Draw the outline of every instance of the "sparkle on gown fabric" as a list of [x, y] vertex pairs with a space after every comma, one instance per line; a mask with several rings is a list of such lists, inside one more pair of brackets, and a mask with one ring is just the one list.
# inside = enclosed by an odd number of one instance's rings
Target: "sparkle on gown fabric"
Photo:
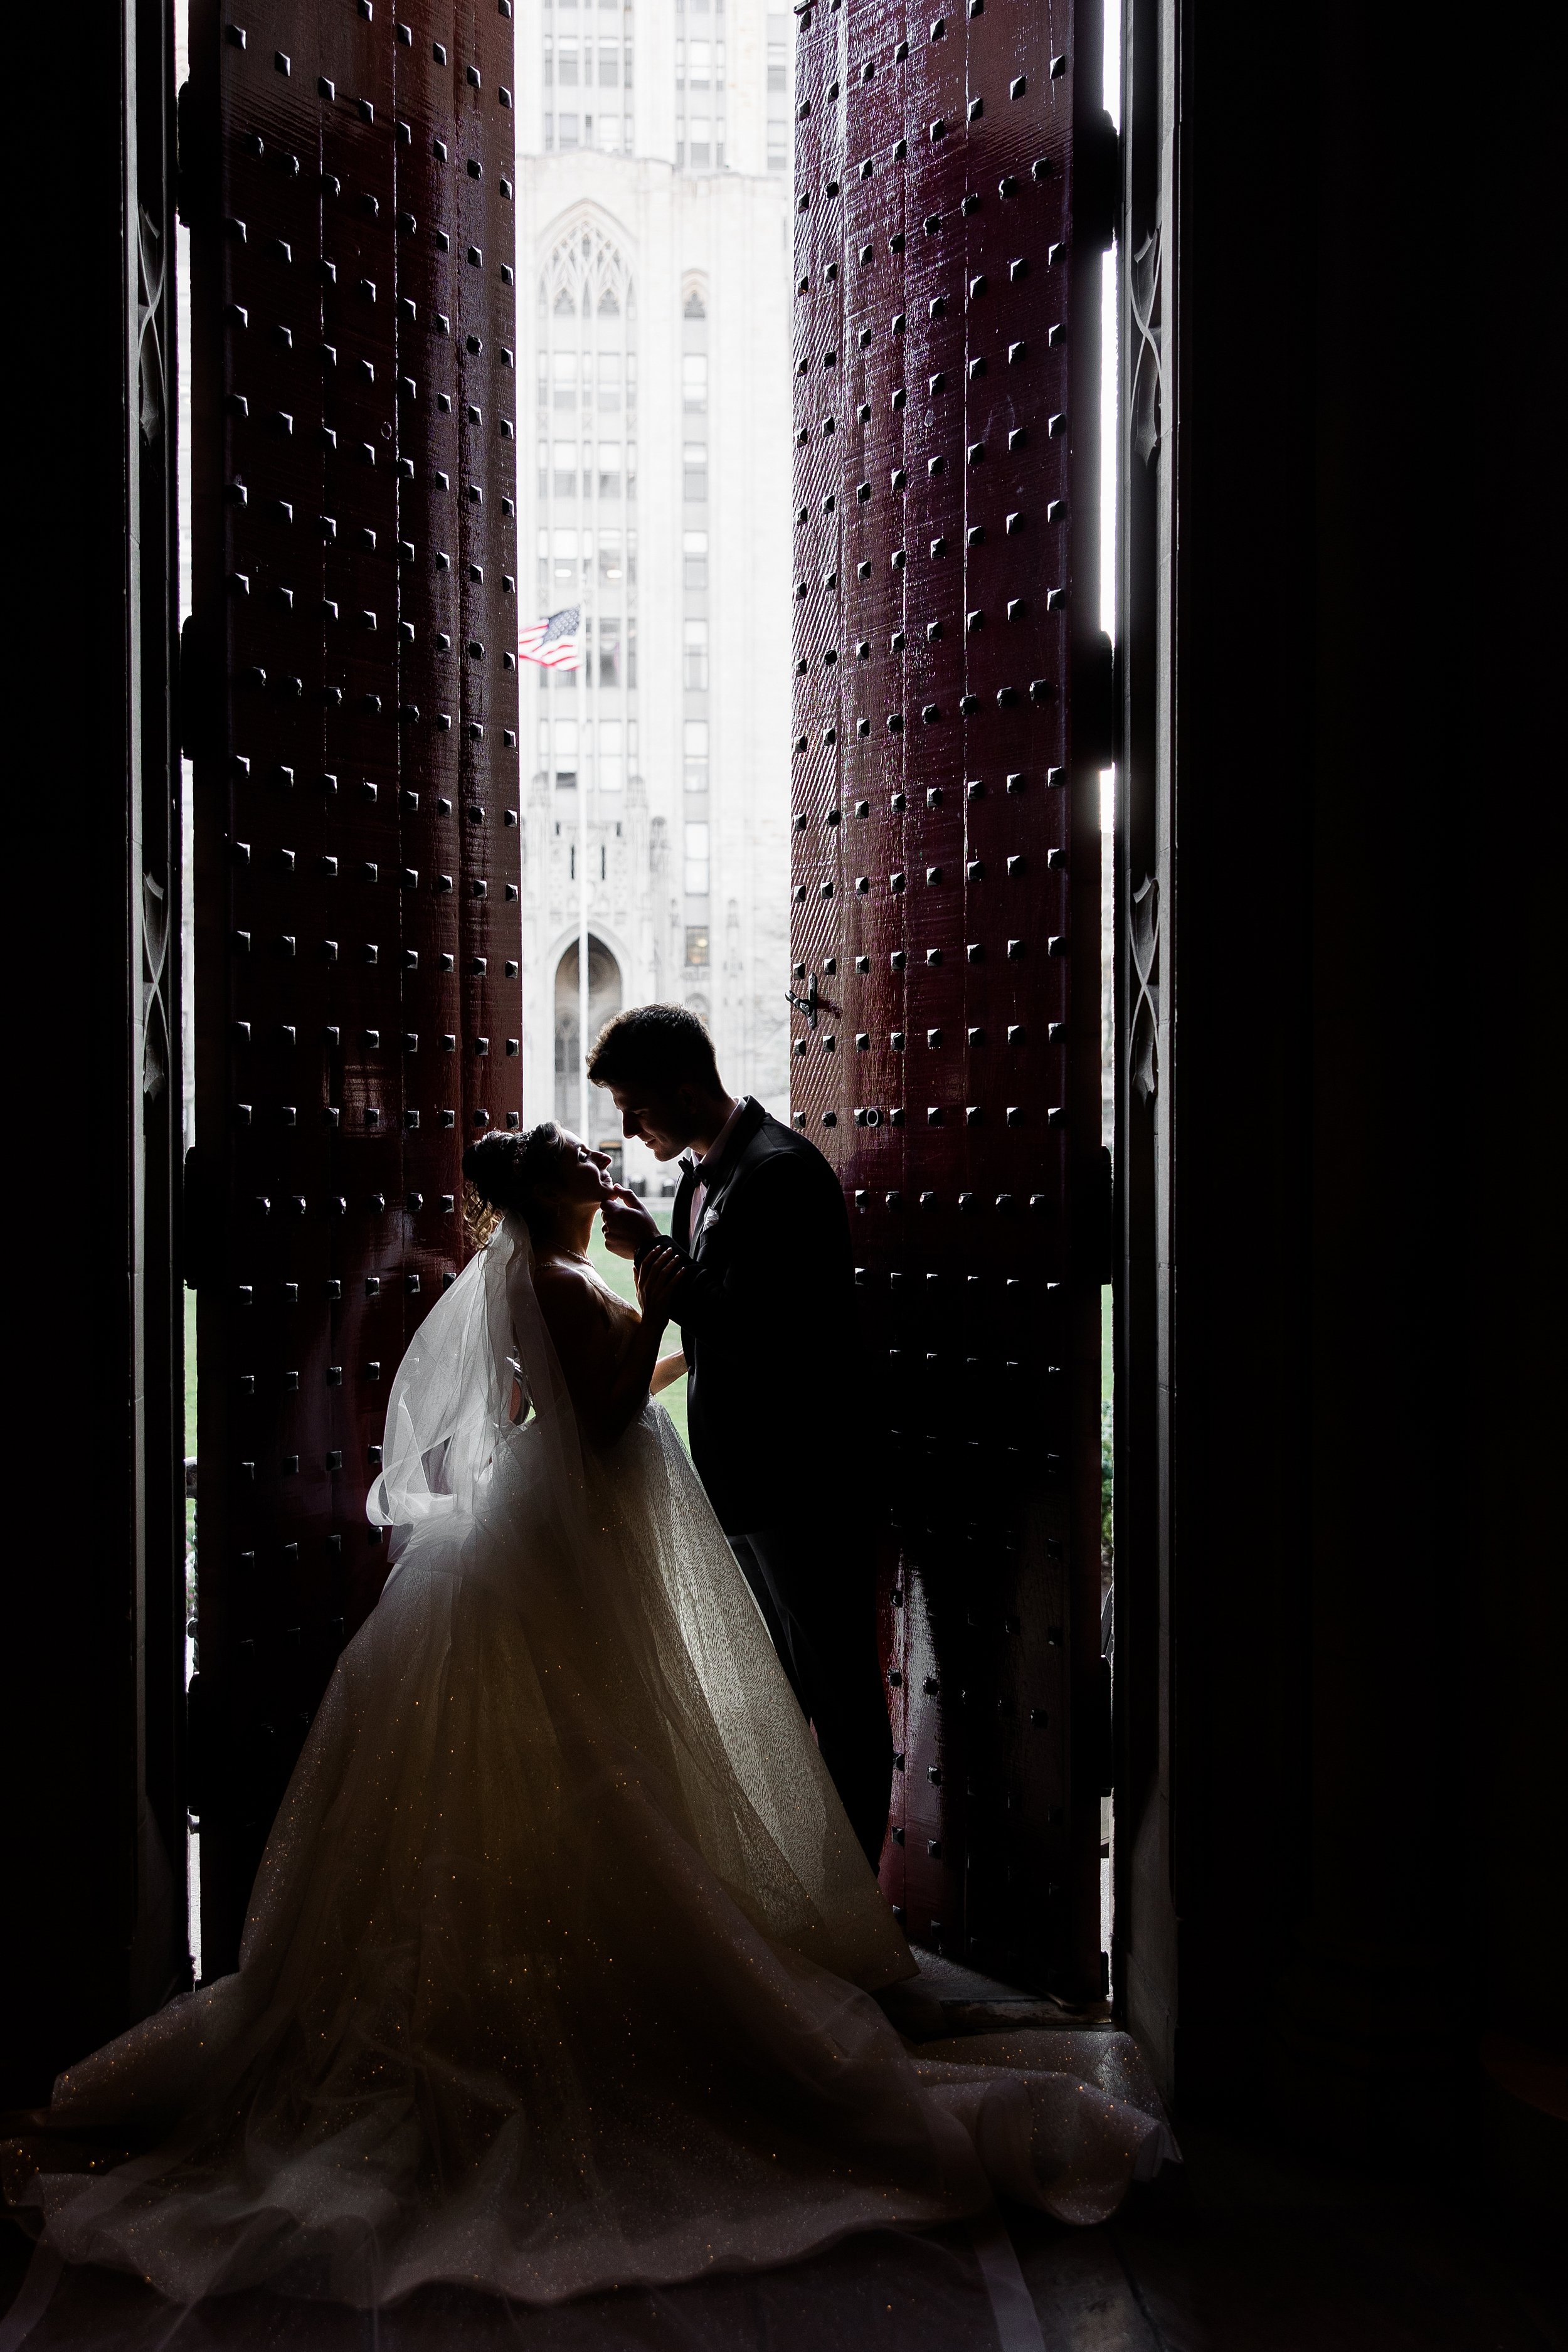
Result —
[[[605, 2289], [775, 2265], [879, 2225], [920, 2226], [979, 2211], [999, 2189], [1076, 2222], [1101, 2219], [1172, 2145], [1135, 2048], [1124, 2036], [1081, 2038], [1017, 2032], [909, 2050], [869, 1994], [914, 1971], [906, 1943], [867, 1869], [727, 1542], [663, 1411], [653, 1403], [602, 1454], [582, 1444], [533, 1294], [525, 1236], [509, 1226], [439, 1305], [410, 1349], [388, 1414], [386, 1511], [402, 1546], [382, 1601], [339, 1661], [274, 1827], [253, 1889], [238, 1972], [181, 1998], [59, 2078], [48, 2132], [122, 2134], [153, 2151], [92, 2175], [42, 2167], [21, 2189], [61, 2256], [132, 2270], [178, 2302], [258, 2284], [370, 2307], [443, 2280], [545, 2305]], [[521, 1351], [532, 1412], [521, 1428], [505, 1418], [510, 1343]]]

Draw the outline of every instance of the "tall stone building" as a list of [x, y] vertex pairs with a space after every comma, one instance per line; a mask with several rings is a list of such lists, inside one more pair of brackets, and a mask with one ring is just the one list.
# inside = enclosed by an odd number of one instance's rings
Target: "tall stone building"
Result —
[[[589, 1033], [619, 1006], [655, 999], [685, 1003], [710, 1024], [725, 1079], [782, 1110], [787, 1103], [788, 858], [790, 728], [790, 303], [793, 17], [773, 0], [518, 0], [519, 610], [524, 619], [581, 607], [580, 667], [575, 674], [522, 666], [524, 1118], [554, 1115], [581, 1129], [578, 948], [582, 857], [586, 868], [590, 954]], [[613, 1128], [613, 1106], [592, 1087], [587, 1113], [595, 1140]], [[655, 1163], [635, 1144], [624, 1161], [628, 1181], [650, 1178]]]

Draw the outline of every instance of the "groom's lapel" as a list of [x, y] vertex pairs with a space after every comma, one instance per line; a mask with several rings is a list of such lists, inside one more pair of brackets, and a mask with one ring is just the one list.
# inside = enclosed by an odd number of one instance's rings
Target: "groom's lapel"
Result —
[[764, 1107], [753, 1100], [737, 1129], [721, 1171], [705, 1196], [702, 1224], [698, 1234], [693, 1236], [690, 1255], [696, 1259], [701, 1257], [703, 1246], [722, 1209], [728, 1192], [741, 1171], [749, 1146], [763, 1125], [766, 1115]]
[[724, 1195], [735, 1171], [732, 1162], [721, 1170], [715, 1182], [708, 1190], [704, 1198], [702, 1220], [698, 1231], [692, 1237], [690, 1254], [694, 1260], [700, 1260], [723, 1202]]
[[680, 1163], [682, 1171], [671, 1210], [670, 1237], [681, 1247], [685, 1247], [689, 1216], [689, 1208], [694, 1186], [694, 1162], [689, 1156], [683, 1156]]

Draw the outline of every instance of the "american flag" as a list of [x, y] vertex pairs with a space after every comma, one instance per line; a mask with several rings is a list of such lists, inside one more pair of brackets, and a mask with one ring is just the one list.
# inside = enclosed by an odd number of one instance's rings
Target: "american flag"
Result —
[[523, 627], [519, 635], [520, 656], [547, 668], [574, 670], [579, 667], [577, 636], [580, 622], [580, 606], [566, 607]]

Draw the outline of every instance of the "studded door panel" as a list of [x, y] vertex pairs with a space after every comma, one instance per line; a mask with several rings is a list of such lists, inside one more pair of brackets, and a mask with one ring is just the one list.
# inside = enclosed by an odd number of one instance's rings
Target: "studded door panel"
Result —
[[795, 324], [796, 473], [794, 1115], [842, 1175], [878, 1385], [848, 1408], [839, 1441], [879, 1465], [899, 1557], [884, 1621], [899, 1769], [883, 1884], [918, 1939], [1022, 1979], [1098, 1992], [1098, 1278], [1089, 1211], [1098, 1182], [1098, 773], [1107, 751], [1076, 718], [1096, 644], [1094, 367], [1100, 259], [1074, 250], [1073, 15], [1068, 1], [969, 0], [937, 16], [883, 0], [816, 0], [799, 28]]
[[516, 1124], [521, 1108], [510, 0], [242, 0], [196, 9], [183, 128], [184, 209], [192, 227], [195, 560], [184, 691], [195, 793], [197, 1156], [191, 1209], [199, 1319], [199, 1673], [193, 1696], [194, 1795], [200, 1812], [205, 1970], [230, 1964], [258, 1847], [336, 1654], [377, 1599], [387, 1558], [364, 1516], [391, 1380], [412, 1330], [463, 1261], [460, 1153], [488, 1124]]

